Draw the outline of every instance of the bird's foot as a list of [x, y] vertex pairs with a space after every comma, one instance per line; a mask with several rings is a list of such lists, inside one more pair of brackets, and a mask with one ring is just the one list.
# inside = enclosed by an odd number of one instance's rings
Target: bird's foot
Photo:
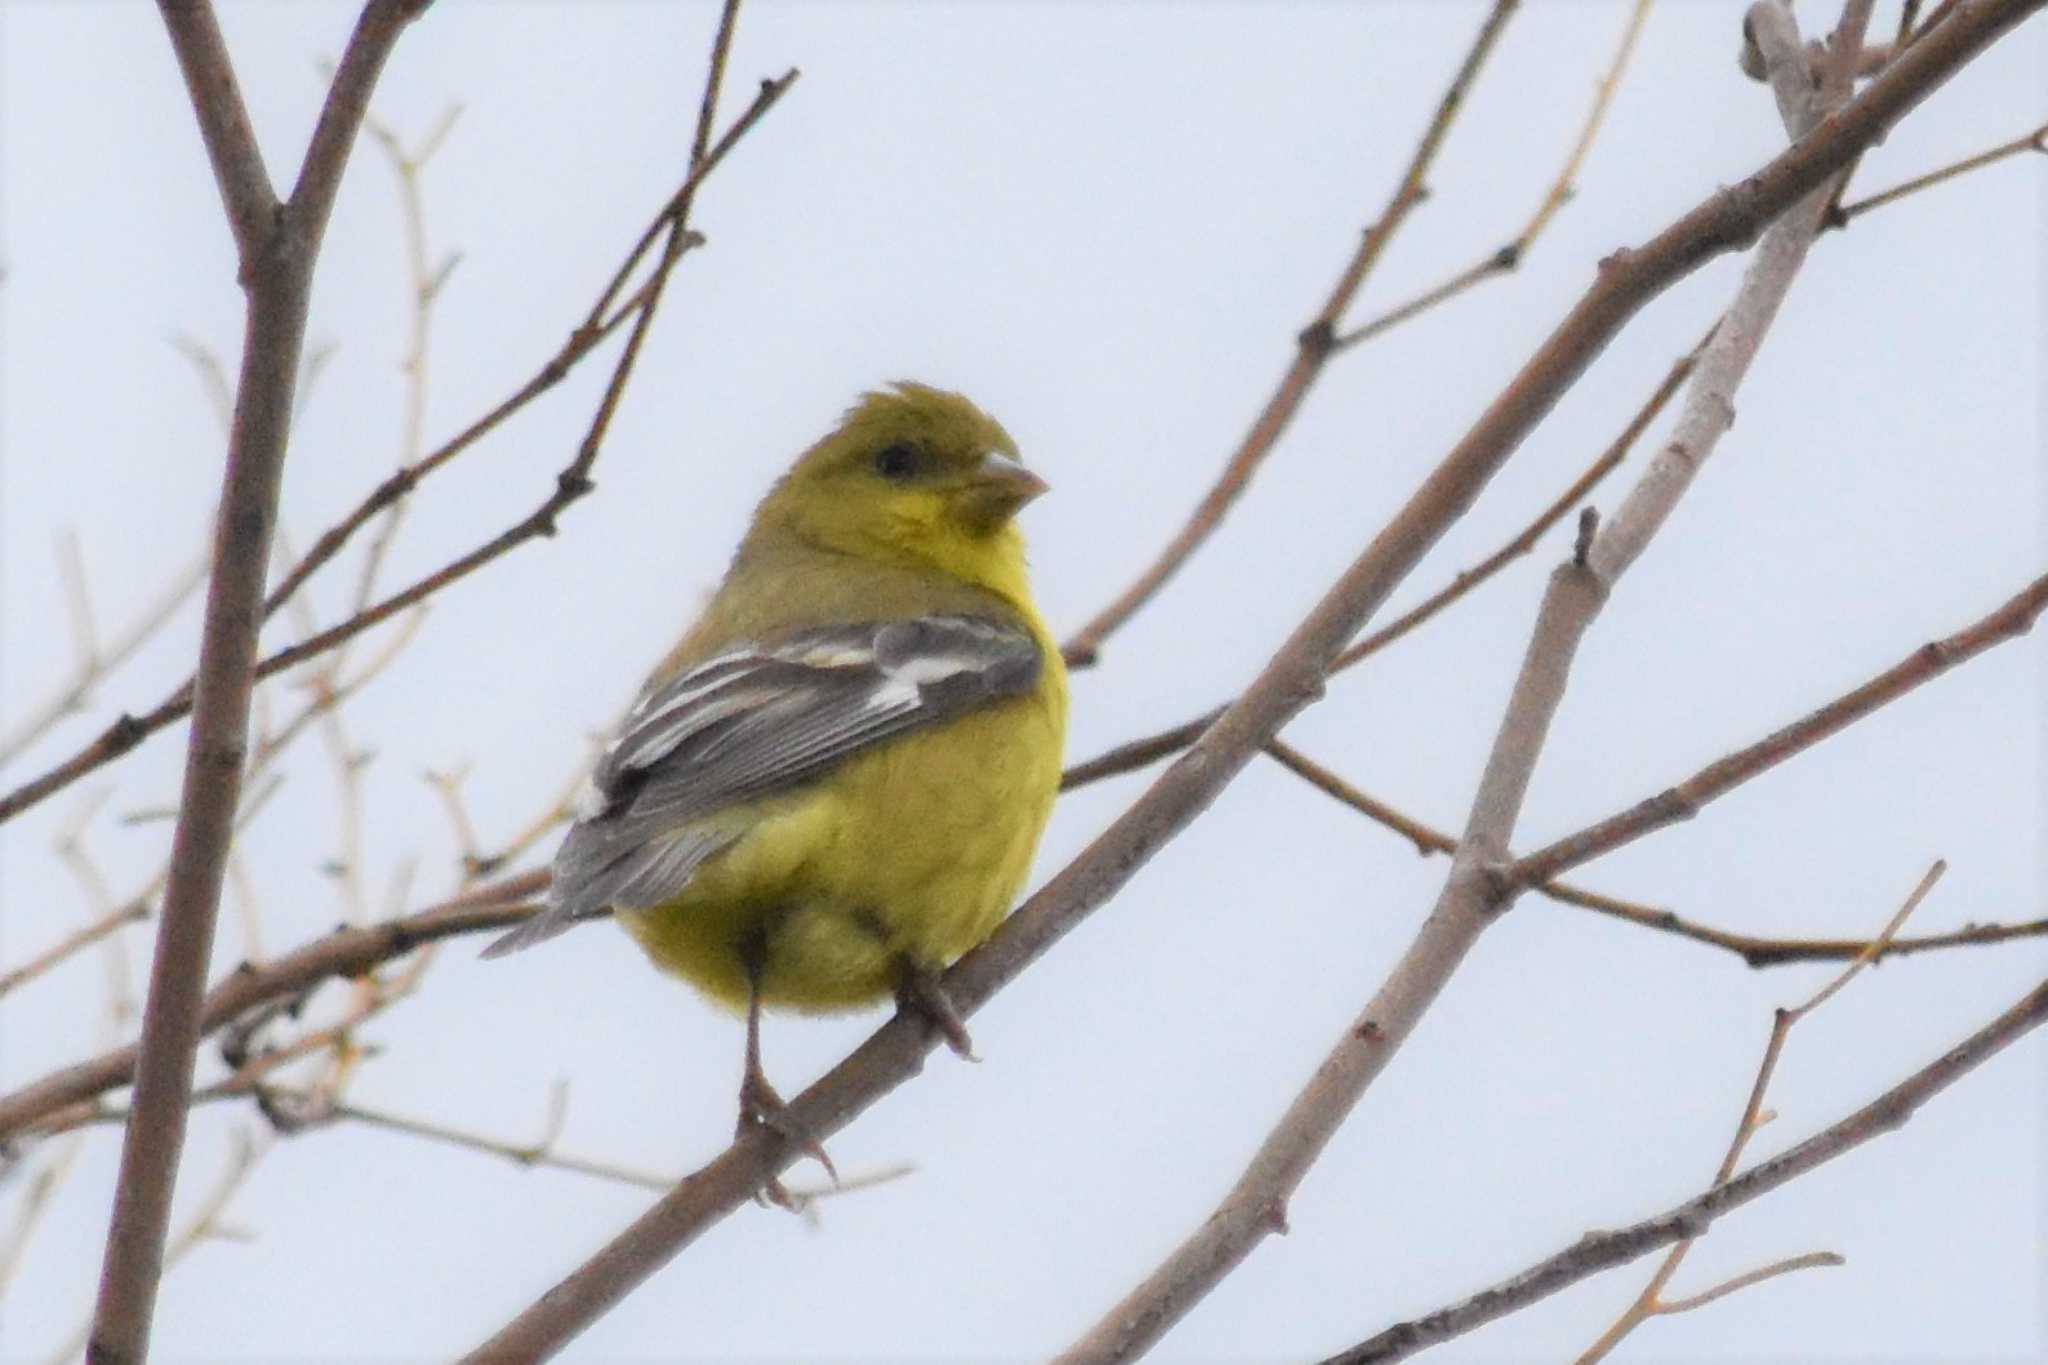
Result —
[[953, 1052], [967, 1061], [979, 1061], [963, 1019], [933, 971], [919, 964], [905, 961], [899, 975], [896, 996], [899, 1013], [921, 1015], [929, 1029], [943, 1036]]
[[[787, 1105], [757, 1067], [750, 1067], [743, 1078], [739, 1099], [739, 1116], [735, 1137], [743, 1139], [756, 1129], [764, 1129], [818, 1161], [824, 1168], [835, 1186], [840, 1185], [840, 1177], [833, 1162], [817, 1137], [791, 1114]], [[766, 1171], [757, 1197], [791, 1211], [798, 1211], [799, 1205], [771, 1170]]]

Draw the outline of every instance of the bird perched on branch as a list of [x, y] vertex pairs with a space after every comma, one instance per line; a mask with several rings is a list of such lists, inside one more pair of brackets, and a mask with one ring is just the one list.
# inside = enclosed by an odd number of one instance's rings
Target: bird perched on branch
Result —
[[1020, 891], [1058, 786], [1067, 701], [1061, 653], [1032, 604], [1016, 511], [1046, 489], [1002, 427], [961, 396], [914, 383], [864, 395], [833, 432], [804, 453], [762, 501], [724, 579], [698, 622], [653, 674], [604, 753], [558, 854], [546, 908], [486, 950], [489, 957], [529, 946], [589, 919], [614, 914], [654, 961], [747, 1016], [739, 1130], [764, 1125], [830, 1164], [816, 1140], [791, 1121], [759, 1063], [763, 1005], [827, 1012], [889, 997], [924, 1016], [962, 1055], [971, 1055], [966, 1031], [936, 975], [993, 931]]

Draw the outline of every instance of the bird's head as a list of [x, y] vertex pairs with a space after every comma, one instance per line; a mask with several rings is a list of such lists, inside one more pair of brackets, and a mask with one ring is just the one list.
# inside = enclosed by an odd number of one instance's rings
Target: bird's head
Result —
[[1010, 596], [1022, 586], [1023, 548], [1012, 518], [1023, 505], [1047, 489], [1047, 483], [1022, 465], [1015, 443], [1003, 427], [962, 396], [916, 383], [898, 382], [887, 390], [867, 393], [847, 413], [838, 428], [805, 453], [765, 498], [755, 518], [756, 534], [791, 535], [824, 549], [938, 570]]

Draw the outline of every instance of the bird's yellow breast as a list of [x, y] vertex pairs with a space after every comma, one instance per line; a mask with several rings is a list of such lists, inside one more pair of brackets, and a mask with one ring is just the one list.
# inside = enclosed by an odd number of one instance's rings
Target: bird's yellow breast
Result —
[[931, 969], [947, 965], [991, 934], [1022, 888], [1058, 785], [1065, 716], [1064, 678], [1056, 650], [1047, 641], [1044, 673], [1034, 692], [877, 745], [834, 768], [824, 781], [733, 811], [747, 829], [731, 846], [702, 865], [679, 897], [651, 910], [622, 912], [619, 918], [657, 965], [683, 976], [717, 999], [739, 1008], [748, 997], [742, 947], [754, 939], [763, 958], [763, 1002], [807, 1010], [829, 1010], [866, 1004], [893, 991], [904, 957]]

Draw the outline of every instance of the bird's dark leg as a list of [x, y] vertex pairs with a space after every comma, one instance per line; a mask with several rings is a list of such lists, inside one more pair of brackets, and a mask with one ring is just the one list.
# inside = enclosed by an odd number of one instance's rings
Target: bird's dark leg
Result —
[[899, 966], [896, 995], [899, 1013], [920, 1015], [930, 1028], [943, 1036], [953, 1052], [968, 1061], [978, 1061], [964, 1021], [932, 969], [905, 955]]
[[[836, 1185], [840, 1182], [836, 1168], [819, 1140], [789, 1114], [787, 1105], [766, 1078], [760, 1058], [761, 985], [765, 969], [766, 947], [765, 936], [756, 934], [741, 944], [740, 954], [748, 984], [745, 1060], [739, 1098], [739, 1116], [735, 1137], [744, 1138], [752, 1129], [765, 1128], [818, 1160]], [[781, 1207], [795, 1209], [796, 1203], [772, 1173], [765, 1181], [761, 1192]]]

